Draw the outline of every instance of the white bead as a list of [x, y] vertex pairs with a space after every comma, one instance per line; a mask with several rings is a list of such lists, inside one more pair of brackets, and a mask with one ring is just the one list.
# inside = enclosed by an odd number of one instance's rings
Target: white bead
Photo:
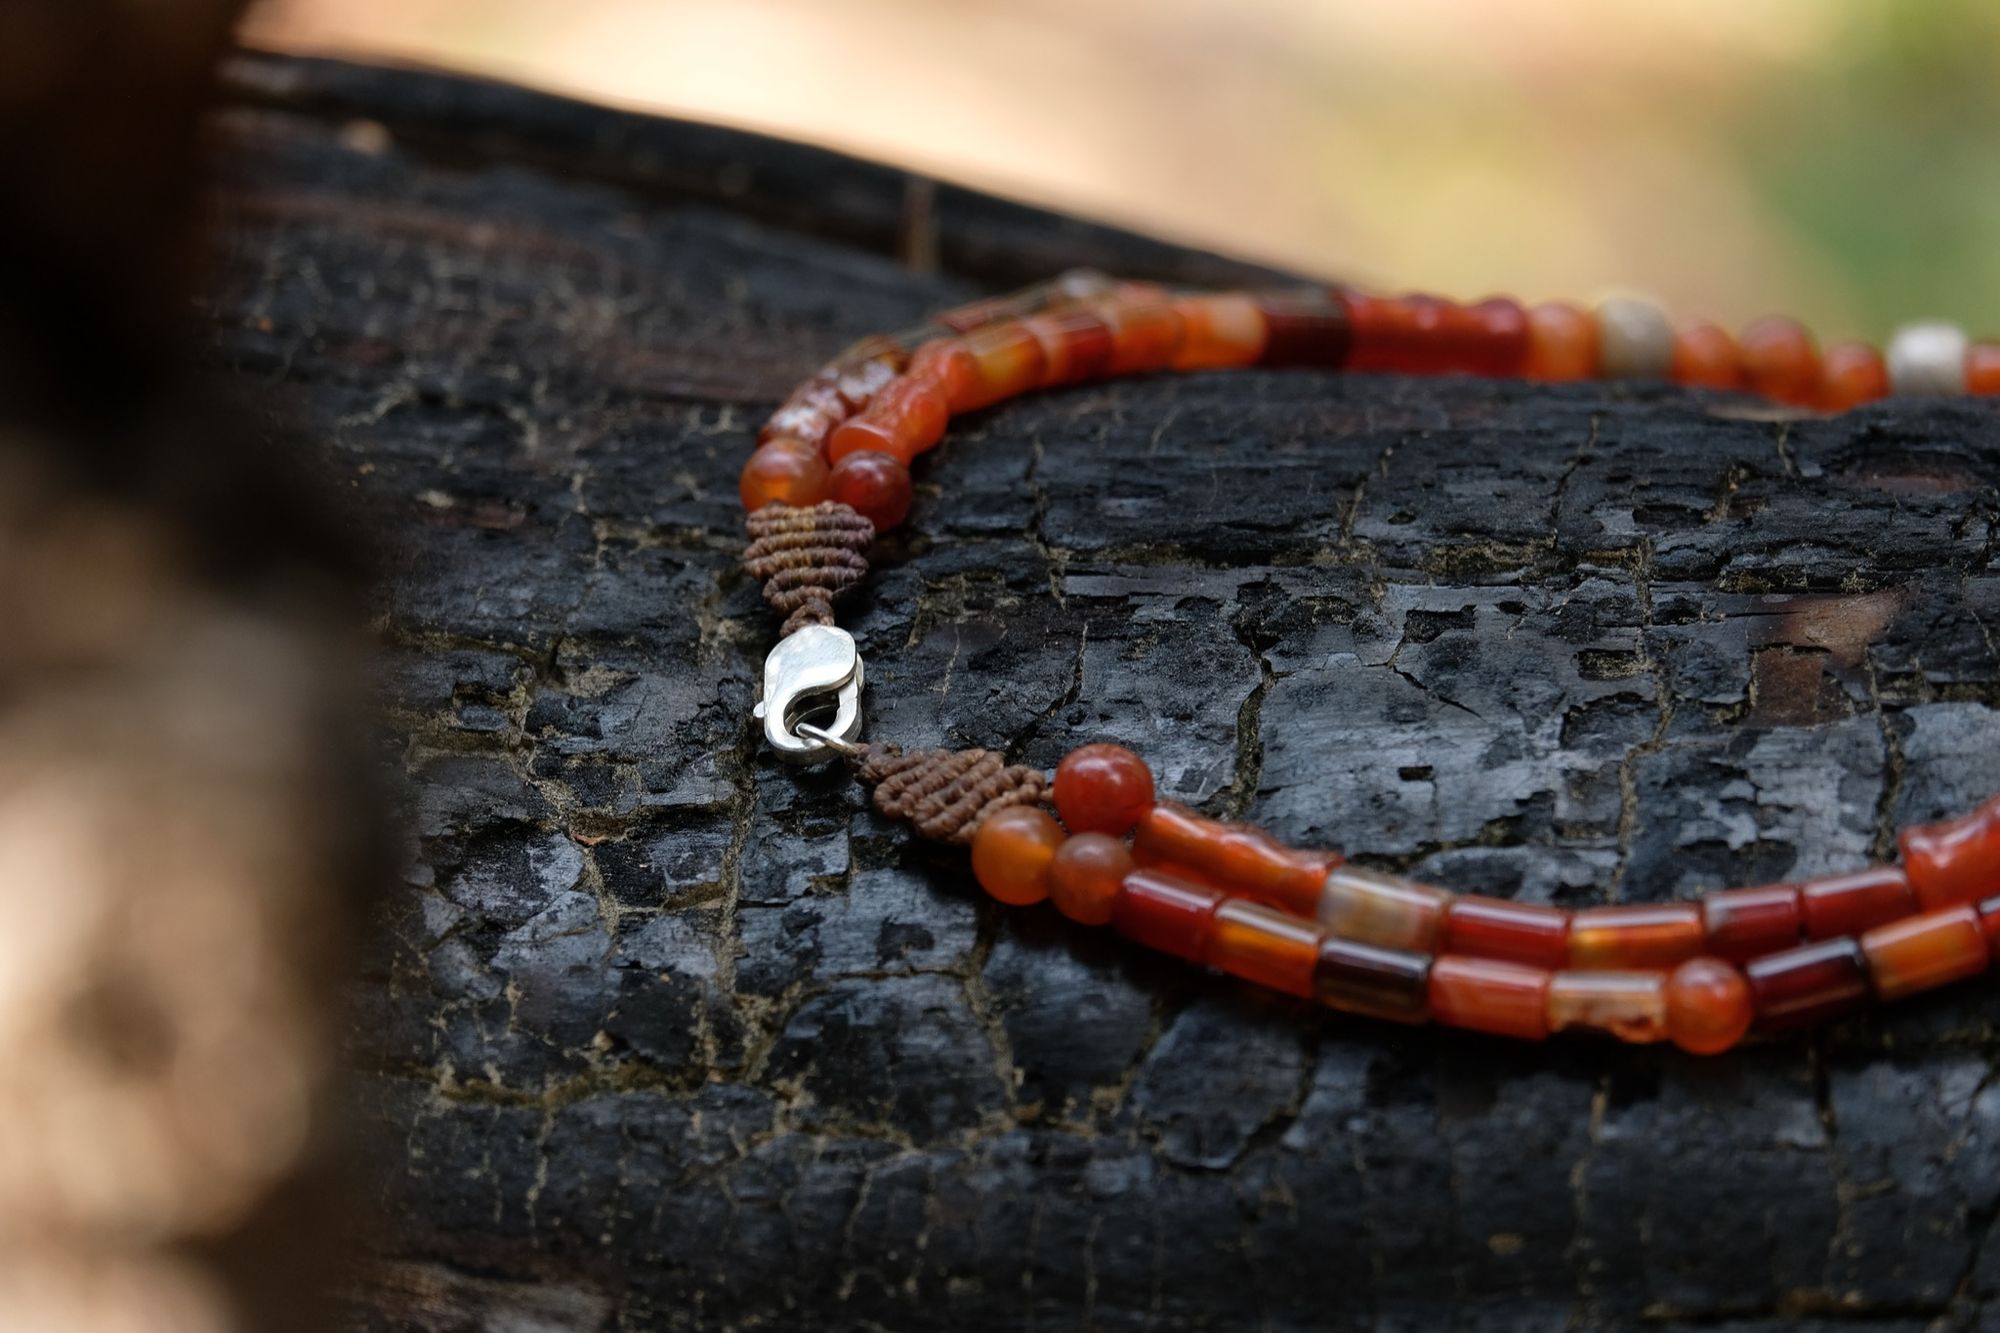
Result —
[[1888, 374], [1893, 391], [1900, 394], [1956, 394], [1964, 392], [1966, 386], [1965, 365], [1968, 337], [1962, 329], [1949, 323], [1932, 321], [1907, 325], [1897, 330], [1890, 341], [1886, 355]]
[[1650, 302], [1636, 297], [1618, 296], [1604, 299], [1596, 305], [1595, 316], [1598, 328], [1600, 375], [1609, 378], [1664, 378], [1671, 372], [1674, 340], [1672, 327], [1662, 309]]

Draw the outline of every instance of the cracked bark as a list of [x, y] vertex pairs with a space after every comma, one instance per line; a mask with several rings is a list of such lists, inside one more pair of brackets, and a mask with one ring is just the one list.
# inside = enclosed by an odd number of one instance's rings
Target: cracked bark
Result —
[[[375, 1163], [377, 1267], [347, 1297], [356, 1327], [461, 1329], [509, 1318], [555, 1328], [1021, 1326], [1317, 1328], [1974, 1327], [2000, 1284], [1993, 987], [1981, 983], [1827, 1032], [1715, 1060], [1564, 1041], [1537, 1048], [1342, 1020], [1150, 957], [1051, 917], [980, 902], [961, 862], [876, 821], [842, 777], [763, 762], [746, 719], [770, 620], [740, 573], [733, 476], [761, 410], [823, 352], [984, 288], [1080, 262], [1192, 280], [1242, 277], [1231, 265], [940, 188], [922, 210], [936, 233], [899, 240], [903, 181], [809, 150], [442, 79], [252, 58], [238, 69], [212, 340], [214, 362], [309, 424], [380, 533], [393, 573], [379, 596], [388, 691], [415, 835], [407, 881], [376, 930], [350, 1048]], [[1887, 826], [1966, 806], [2000, 788], [1992, 415], [1983, 405], [1894, 403], [1828, 421], [1663, 389], [1249, 373], [1137, 381], [1046, 395], [968, 421], [924, 467], [917, 510], [848, 614], [870, 662], [869, 733], [911, 744], [985, 745], [1048, 766], [1081, 737], [1122, 739], [1149, 756], [1167, 795], [1464, 889], [1574, 905], [1831, 871], [1879, 853]], [[936, 254], [937, 274], [898, 269], [894, 254]]]

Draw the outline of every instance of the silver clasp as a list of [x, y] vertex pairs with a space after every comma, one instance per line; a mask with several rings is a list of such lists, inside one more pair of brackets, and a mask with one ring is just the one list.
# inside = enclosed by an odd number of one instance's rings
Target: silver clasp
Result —
[[[752, 715], [762, 720], [765, 738], [781, 759], [797, 763], [811, 763], [854, 748], [850, 743], [859, 732], [863, 665], [852, 636], [835, 626], [808, 625], [800, 628], [772, 649], [764, 665], [762, 698]], [[826, 695], [835, 695], [832, 721], [814, 726], [804, 718], [826, 706]]]

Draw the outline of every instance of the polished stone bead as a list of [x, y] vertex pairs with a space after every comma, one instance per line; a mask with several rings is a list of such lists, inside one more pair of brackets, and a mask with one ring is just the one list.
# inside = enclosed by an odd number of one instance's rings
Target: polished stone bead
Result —
[[1552, 975], [1549, 971], [1496, 960], [1447, 955], [1434, 959], [1428, 977], [1429, 1012], [1435, 1021], [1457, 1027], [1526, 1039], [1539, 1039], [1548, 1035], [1547, 997]]
[[1742, 382], [1741, 358], [1736, 342], [1724, 329], [1711, 323], [1695, 323], [1680, 329], [1675, 335], [1669, 375], [1677, 382], [1686, 385], [1722, 389], [1739, 388]]
[[1617, 296], [1600, 301], [1594, 313], [1598, 329], [1599, 375], [1615, 378], [1667, 378], [1673, 367], [1675, 341], [1673, 329], [1664, 312], [1654, 303], [1637, 297]]
[[1568, 303], [1550, 302], [1533, 306], [1528, 312], [1528, 348], [1521, 373], [1527, 379], [1549, 382], [1575, 381], [1593, 377], [1598, 371], [1598, 336], [1596, 322], [1584, 309]]
[[1215, 912], [1206, 962], [1223, 971], [1291, 995], [1307, 998], [1314, 997], [1314, 976], [1324, 932], [1312, 923], [1261, 904], [1238, 898], [1226, 899]]
[[1133, 829], [1133, 855], [1140, 864], [1160, 867], [1206, 882], [1231, 894], [1252, 898], [1304, 917], [1314, 917], [1328, 872], [1342, 862], [1338, 852], [1291, 849], [1252, 826], [1210, 820], [1174, 803], [1160, 803], [1149, 808]]
[[1658, 972], [1560, 971], [1552, 973], [1547, 992], [1547, 1026], [1552, 1032], [1578, 1028], [1606, 1032], [1630, 1043], [1660, 1042], [1668, 1035], [1664, 977]]
[[908, 467], [899, 459], [886, 453], [867, 451], [846, 454], [834, 464], [829, 475], [828, 494], [830, 499], [847, 505], [869, 520], [878, 532], [887, 532], [899, 526], [907, 516], [912, 502], [912, 481]]
[[1556, 908], [1476, 895], [1454, 895], [1446, 909], [1440, 952], [1494, 958], [1550, 969], [1562, 967], [1568, 958], [1569, 913]]
[[1683, 963], [1666, 977], [1664, 993], [1668, 1035], [1682, 1049], [1697, 1055], [1717, 1054], [1734, 1046], [1746, 1035], [1756, 1013], [1751, 985], [1740, 969], [1720, 959], [1701, 956]]
[[1217, 910], [1226, 896], [1216, 889], [1152, 869], [1138, 868], [1126, 875], [1113, 906], [1111, 924], [1116, 930], [1143, 945], [1192, 962], [1205, 962]]
[[1066, 826], [1073, 832], [1100, 832], [1121, 837], [1139, 822], [1154, 804], [1154, 782], [1149, 769], [1137, 755], [1124, 747], [1108, 743], [1093, 743], [1075, 749], [1060, 762], [1053, 781], [1053, 801]]
[[1861, 935], [1859, 944], [1867, 961], [1870, 980], [1878, 999], [1892, 1000], [1979, 974], [1987, 968], [1991, 956], [1976, 906], [1963, 904], [1904, 918], [1873, 928]]
[[1926, 321], [1903, 326], [1893, 334], [1886, 353], [1889, 381], [1895, 393], [1914, 395], [1948, 395], [1964, 393], [1966, 385], [1965, 364], [1969, 341], [1964, 331], [1956, 325], [1941, 321]]
[[1429, 1017], [1428, 977], [1432, 959], [1428, 954], [1377, 947], [1326, 934], [1321, 942], [1314, 983], [1320, 1002], [1342, 1011], [1408, 1023], [1422, 1023]]
[[1806, 937], [1813, 940], [1856, 935], [1874, 926], [1918, 911], [1918, 903], [1902, 869], [1895, 866], [1880, 866], [1857, 872], [1811, 880], [1800, 885], [1801, 908]]
[[1451, 895], [1444, 890], [1344, 863], [1326, 877], [1316, 910], [1317, 919], [1332, 933], [1351, 940], [1391, 948], [1425, 952], [1434, 950]]
[[1721, 958], [1739, 961], [1796, 945], [1800, 941], [1803, 921], [1799, 888], [1788, 883], [1719, 891], [1705, 895], [1701, 901], [1706, 952]]
[[1579, 970], [1665, 970], [1702, 952], [1704, 938], [1702, 909], [1692, 901], [1590, 908], [1575, 913], [1569, 936], [1569, 966]]
[[1990, 800], [1969, 814], [1951, 819], [1905, 828], [1898, 837], [1903, 868], [1920, 907], [1926, 910], [1982, 899], [2000, 891], [2000, 800]]
[[1001, 902], [1019, 906], [1036, 903], [1048, 896], [1051, 864], [1065, 837], [1061, 828], [1047, 812], [1036, 806], [1010, 806], [988, 816], [978, 828], [970, 848], [974, 876], [987, 893]]
[[812, 506], [827, 497], [830, 472], [826, 463], [818, 454], [780, 438], [759, 446], [746, 463], [739, 478], [739, 495], [745, 510], [752, 513], [772, 503], [798, 507]]
[[1845, 1015], [1866, 1005], [1870, 992], [1865, 958], [1856, 939], [1841, 937], [1800, 946], [1748, 962], [1743, 970], [1754, 999], [1756, 1025], [1760, 1030], [1777, 1031]]
[[1234, 293], [1183, 297], [1173, 304], [1182, 321], [1184, 336], [1172, 363], [1175, 370], [1189, 371], [1254, 365], [1264, 354], [1269, 331], [1263, 315], [1252, 297]]
[[1114, 902], [1124, 877], [1135, 867], [1132, 854], [1121, 840], [1105, 834], [1087, 832], [1070, 836], [1056, 851], [1049, 871], [1049, 898], [1064, 915], [1085, 925], [1103, 925], [1110, 921]]

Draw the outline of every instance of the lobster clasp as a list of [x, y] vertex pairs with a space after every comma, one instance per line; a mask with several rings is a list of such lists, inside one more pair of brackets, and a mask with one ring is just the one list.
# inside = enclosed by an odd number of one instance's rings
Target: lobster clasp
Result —
[[[797, 763], [815, 762], [852, 747], [847, 744], [859, 733], [863, 664], [851, 634], [834, 626], [806, 625], [783, 640], [768, 655], [764, 667], [762, 699], [755, 707], [752, 715], [762, 720], [765, 738], [781, 759]], [[834, 710], [831, 720], [813, 726], [807, 719], [831, 706]]]

